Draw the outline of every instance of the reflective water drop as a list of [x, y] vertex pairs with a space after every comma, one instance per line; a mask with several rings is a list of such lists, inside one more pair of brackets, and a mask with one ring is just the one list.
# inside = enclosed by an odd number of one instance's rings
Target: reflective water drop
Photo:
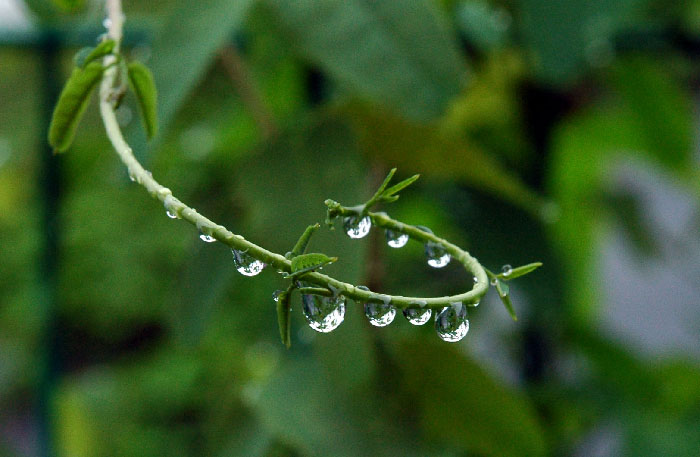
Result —
[[254, 276], [260, 273], [264, 269], [265, 265], [264, 263], [245, 252], [234, 249], [232, 249], [233, 259], [234, 257], [234, 263], [238, 272], [246, 276]]
[[278, 290], [275, 291], [272, 296], [274, 301], [277, 302], [279, 301], [279, 297], [283, 292], [283, 291], [278, 289]]
[[136, 182], [136, 177], [131, 173], [129, 173], [129, 177], [130, 181], [135, 182]]
[[345, 299], [343, 296], [331, 297], [325, 297], [316, 295], [302, 294], [303, 312], [310, 327], [315, 330], [322, 333], [327, 333], [332, 331], [338, 327], [344, 320], [345, 308]]
[[502, 267], [502, 275], [505, 277], [509, 276], [512, 272], [512, 269], [511, 265], [507, 264]]
[[495, 278], [492, 278], [490, 282], [490, 283], [492, 286], [496, 286], [498, 282], [499, 281]]
[[344, 218], [344, 228], [347, 234], [350, 238], [357, 239], [362, 238], [368, 234], [370, 230], [371, 226], [371, 221], [369, 216], [362, 217], [361, 219], [357, 216], [352, 216]]
[[385, 233], [388, 246], [394, 248], [400, 248], [406, 245], [409, 239], [408, 235], [403, 233], [397, 232], [387, 229]]
[[216, 240], [213, 236], [202, 233], [201, 232], [199, 236], [202, 241], [210, 243], [213, 242], [217, 241]]
[[177, 219], [178, 218], [177, 214], [172, 212], [168, 210], [166, 210], [166, 214], [169, 218], [173, 219]]
[[365, 303], [364, 308], [365, 313], [371, 325], [378, 327], [383, 327], [389, 325], [394, 320], [396, 313], [396, 309], [391, 305], [387, 303]]
[[449, 342], [456, 342], [462, 339], [467, 333], [469, 329], [469, 324], [466, 306], [461, 303], [454, 303], [449, 306], [444, 308], [436, 315], [435, 322], [435, 327], [439, 337], [443, 340]]
[[428, 259], [427, 261], [428, 265], [434, 268], [442, 268], [449, 264], [451, 257], [449, 253], [447, 253], [443, 247], [437, 244], [431, 242], [425, 243], [425, 253]]
[[411, 307], [403, 310], [403, 314], [410, 323], [414, 325], [422, 325], [429, 321], [433, 311], [429, 308]]
[[102, 23], [105, 28], [108, 29], [112, 26], [112, 20], [109, 18], [105, 18]]

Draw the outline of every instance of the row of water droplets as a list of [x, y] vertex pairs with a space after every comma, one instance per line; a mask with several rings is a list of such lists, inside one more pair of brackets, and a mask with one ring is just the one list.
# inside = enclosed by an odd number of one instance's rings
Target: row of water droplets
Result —
[[[302, 294], [302, 301], [303, 313], [310, 327], [315, 330], [322, 333], [329, 333], [339, 327], [345, 318], [346, 299], [342, 294], [329, 297], [306, 294]], [[449, 342], [456, 342], [465, 337], [469, 329], [467, 306], [460, 302], [455, 302], [439, 311], [435, 316], [435, 326], [438, 336], [443, 340]], [[397, 313], [396, 308], [390, 304], [390, 298], [386, 296], [379, 296], [382, 302], [368, 302], [364, 304], [364, 312], [370, 324], [377, 327], [385, 327], [393, 322]], [[410, 323], [417, 326], [426, 324], [432, 316], [432, 309], [425, 307], [425, 302], [418, 303], [414, 306], [403, 310], [403, 314]], [[277, 300], [278, 293], [272, 296]], [[369, 290], [364, 287], [359, 286], [364, 290]]]
[[[345, 232], [350, 238], [357, 239], [365, 237], [369, 232], [372, 225], [370, 217], [349, 216], [344, 219], [343, 224]], [[428, 265], [434, 268], [442, 268], [449, 264], [451, 257], [441, 245], [428, 241], [425, 245], [425, 251]], [[392, 248], [402, 248], [409, 242], [409, 235], [400, 232], [396, 232], [390, 229], [386, 229], [385, 234], [388, 246]], [[418, 226], [419, 229], [432, 234], [432, 231], [426, 227]]]
[[[259, 274], [266, 266], [266, 264], [244, 251], [233, 249], [231, 249], [235, 266], [238, 272], [243, 275], [251, 277]], [[199, 238], [206, 243], [212, 243], [216, 241], [216, 238], [209, 233], [205, 232], [202, 227], [199, 227]], [[175, 212], [168, 209], [172, 199], [169, 195], [164, 201], [164, 205], [166, 208], [166, 215], [172, 219], [178, 219], [180, 216]]]

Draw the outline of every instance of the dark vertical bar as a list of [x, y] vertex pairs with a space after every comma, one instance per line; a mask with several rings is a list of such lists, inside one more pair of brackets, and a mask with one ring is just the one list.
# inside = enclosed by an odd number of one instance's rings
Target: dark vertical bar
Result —
[[44, 35], [38, 50], [42, 75], [42, 120], [39, 141], [39, 150], [41, 154], [40, 169], [37, 175], [37, 185], [43, 202], [41, 227], [43, 230], [43, 243], [39, 259], [39, 288], [41, 292], [37, 309], [42, 315], [43, 332], [41, 369], [39, 373], [37, 403], [37, 435], [39, 455], [43, 457], [53, 457], [57, 455], [54, 433], [54, 394], [60, 373], [58, 359], [59, 349], [56, 329], [58, 290], [57, 275], [60, 260], [59, 256], [60, 222], [59, 216], [61, 180], [60, 160], [53, 153], [46, 139], [53, 108], [60, 90], [59, 40], [56, 32], [47, 31]]

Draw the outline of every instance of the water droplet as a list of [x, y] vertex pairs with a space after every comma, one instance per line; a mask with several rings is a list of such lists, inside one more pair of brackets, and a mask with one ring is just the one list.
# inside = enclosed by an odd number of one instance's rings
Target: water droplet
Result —
[[490, 283], [492, 286], [496, 286], [498, 282], [499, 281], [495, 278], [492, 278], [490, 282]]
[[135, 182], [136, 182], [136, 179], [135, 175], [130, 172], [129, 173], [129, 177], [130, 181]]
[[371, 221], [369, 216], [365, 216], [361, 218], [357, 216], [352, 216], [344, 218], [344, 228], [347, 234], [350, 238], [357, 239], [362, 238], [368, 234], [370, 230], [371, 226]]
[[442, 268], [449, 264], [451, 257], [449, 253], [447, 253], [443, 247], [437, 244], [431, 242], [425, 243], [425, 253], [428, 259], [427, 261], [428, 265], [434, 268]]
[[475, 276], [474, 275], [473, 280], [474, 285], [477, 285], [479, 282], [478, 278]]
[[502, 266], [502, 275], [505, 277], [509, 276], [512, 273], [512, 269], [511, 265], [507, 264]]
[[345, 299], [343, 296], [331, 297], [325, 297], [316, 295], [302, 294], [303, 313], [312, 329], [322, 333], [327, 333], [332, 331], [338, 327], [344, 320], [345, 308]]
[[449, 342], [456, 342], [462, 339], [467, 333], [469, 329], [469, 324], [466, 306], [461, 303], [454, 303], [449, 306], [444, 308], [436, 315], [435, 322], [435, 327], [439, 337], [443, 340]]
[[394, 320], [396, 313], [396, 309], [391, 305], [387, 303], [374, 303], [365, 303], [364, 308], [365, 313], [371, 325], [378, 327], [383, 327], [389, 325]]
[[264, 263], [245, 252], [234, 249], [232, 249], [233, 259], [234, 257], [234, 263], [238, 272], [246, 276], [255, 276], [261, 272], [265, 267]]
[[109, 18], [105, 18], [102, 23], [105, 28], [108, 29], [112, 26], [112, 20]]
[[410, 323], [414, 325], [422, 325], [429, 321], [433, 311], [429, 308], [411, 307], [403, 310], [403, 314]]
[[177, 219], [178, 218], [177, 214], [172, 212], [168, 210], [166, 210], [166, 214], [169, 218], [173, 219]]
[[199, 236], [202, 241], [210, 243], [215, 242], [216, 240], [213, 236], [202, 233], [201, 232]]
[[388, 246], [394, 248], [400, 248], [406, 245], [409, 239], [408, 235], [403, 233], [397, 232], [387, 229], [386, 232], [386, 238]]
[[273, 294], [272, 296], [274, 301], [277, 302], [279, 301], [279, 296], [284, 292], [281, 290], [276, 290]]

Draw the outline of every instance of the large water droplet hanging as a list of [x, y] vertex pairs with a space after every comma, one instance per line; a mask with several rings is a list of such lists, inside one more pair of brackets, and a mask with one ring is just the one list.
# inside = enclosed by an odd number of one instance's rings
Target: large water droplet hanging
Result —
[[369, 216], [365, 216], [361, 218], [358, 216], [349, 216], [344, 219], [344, 228], [347, 234], [350, 238], [357, 239], [362, 238], [368, 234], [370, 230], [371, 226], [371, 221]]
[[264, 263], [245, 252], [234, 249], [232, 249], [233, 259], [234, 257], [234, 263], [238, 272], [246, 276], [254, 276], [260, 273], [265, 267]]
[[436, 315], [435, 322], [435, 327], [439, 337], [443, 340], [449, 342], [456, 342], [462, 339], [467, 333], [469, 329], [469, 324], [467, 312], [467, 307], [460, 303], [454, 303], [449, 306], [444, 308]]
[[387, 303], [376, 303], [371, 302], [365, 303], [364, 308], [365, 314], [371, 325], [378, 327], [383, 327], [389, 325], [394, 320], [396, 313], [396, 309], [391, 305]]
[[327, 333], [332, 331], [338, 327], [344, 320], [345, 308], [345, 299], [343, 296], [331, 297], [325, 297], [316, 295], [302, 294], [303, 313], [310, 327], [315, 330], [322, 333]]
[[449, 264], [451, 257], [442, 246], [431, 242], [425, 243], [425, 253], [427, 257], [427, 261], [428, 265], [434, 268], [442, 268]]
[[177, 219], [178, 217], [178, 215], [177, 214], [172, 212], [168, 210], [166, 210], [166, 214], [169, 218], [173, 219]]
[[432, 310], [429, 308], [414, 307], [410, 307], [403, 310], [403, 314], [410, 323], [417, 326], [422, 325], [428, 322], [432, 314]]
[[386, 233], [386, 238], [388, 246], [394, 248], [400, 248], [406, 245], [409, 240], [409, 236], [406, 234], [398, 232], [395, 232], [387, 228]]
[[502, 273], [503, 277], [508, 277], [511, 273], [512, 275], [512, 269], [511, 265], [507, 264], [502, 266]]
[[202, 233], [201, 232], [199, 236], [202, 241], [210, 243], [213, 242], [217, 241], [216, 240], [213, 236]]

